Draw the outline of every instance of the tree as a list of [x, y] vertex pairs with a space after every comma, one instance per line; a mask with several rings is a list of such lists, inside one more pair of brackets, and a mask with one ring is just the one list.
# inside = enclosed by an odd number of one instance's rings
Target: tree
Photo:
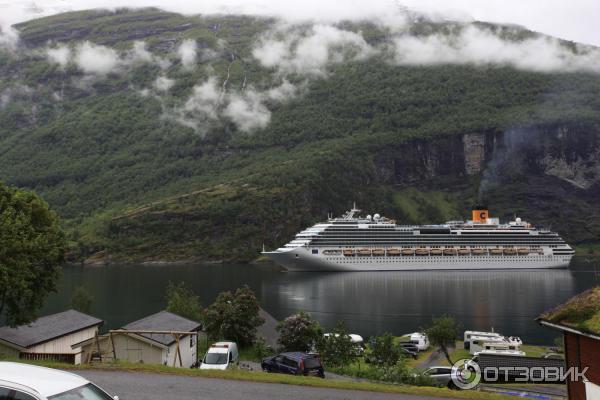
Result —
[[192, 290], [186, 287], [185, 283], [181, 282], [177, 284], [169, 281], [166, 291], [166, 295], [167, 305], [166, 310], [194, 321], [202, 321], [202, 307], [198, 296], [196, 296]]
[[75, 290], [71, 300], [71, 307], [74, 309], [83, 313], [89, 314], [91, 311], [91, 306], [95, 298], [82, 286], [78, 286]]
[[347, 365], [353, 362], [358, 356], [357, 345], [353, 343], [345, 327], [344, 321], [340, 321], [334, 330], [326, 336], [322, 336], [317, 342], [317, 349], [323, 361], [329, 365], [339, 367]]
[[459, 335], [460, 328], [454, 319], [450, 316], [446, 315], [433, 320], [432, 326], [426, 330], [428, 336], [431, 344], [438, 347], [444, 354], [450, 365], [454, 364], [450, 357], [448, 349], [454, 347], [456, 340]]
[[4, 315], [8, 324], [12, 326], [27, 323], [35, 319], [37, 312], [42, 306], [47, 295], [56, 289], [56, 283], [60, 275], [60, 265], [64, 260], [66, 245], [65, 236], [60, 227], [58, 217], [41, 198], [32, 192], [8, 187], [0, 183], [0, 316]]
[[280, 336], [278, 342], [283, 351], [299, 351], [306, 352], [312, 350], [313, 346], [322, 338], [322, 330], [318, 322], [311, 317], [308, 313], [302, 311], [294, 315], [288, 317], [279, 323], [276, 329]]
[[220, 293], [214, 303], [205, 309], [204, 314], [205, 325], [208, 336], [214, 339], [221, 338], [235, 341], [241, 346], [245, 346], [252, 345], [256, 336], [256, 328], [264, 323], [264, 319], [259, 316], [260, 306], [255, 295], [247, 285], [238, 289], [233, 293], [229, 291]]
[[399, 347], [394, 342], [394, 336], [387, 332], [380, 336], [374, 337], [370, 342], [370, 353], [369, 358], [373, 364], [385, 367], [390, 367], [396, 365], [402, 356]]

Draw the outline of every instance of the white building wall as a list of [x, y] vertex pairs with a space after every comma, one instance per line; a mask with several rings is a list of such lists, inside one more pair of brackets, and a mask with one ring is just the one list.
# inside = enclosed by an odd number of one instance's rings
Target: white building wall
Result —
[[71, 348], [72, 345], [93, 338], [98, 330], [98, 326], [81, 330], [73, 333], [56, 339], [27, 349], [26, 353], [47, 354], [75, 354], [79, 352], [80, 348], [74, 349]]
[[[197, 344], [196, 335], [183, 336], [185, 337], [180, 338], [180, 351], [183, 368], [189, 368], [196, 362]], [[177, 347], [177, 343], [173, 343], [169, 348], [170, 349], [164, 351], [163, 356], [163, 360], [167, 361], [167, 366], [173, 366], [176, 354]], [[178, 357], [175, 364], [176, 368], [180, 366]]]

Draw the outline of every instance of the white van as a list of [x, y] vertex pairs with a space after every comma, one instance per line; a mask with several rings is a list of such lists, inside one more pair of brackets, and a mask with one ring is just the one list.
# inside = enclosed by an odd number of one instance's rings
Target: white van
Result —
[[237, 344], [234, 342], [218, 342], [211, 345], [204, 357], [200, 366], [200, 369], [212, 369], [225, 370], [231, 366], [239, 365], [239, 354]]
[[12, 362], [0, 362], [0, 399], [45, 400], [49, 399], [62, 400], [77, 399], [84, 400], [118, 400], [117, 396], [112, 397], [91, 382], [77, 375], [53, 369]]
[[430, 343], [427, 335], [424, 333], [415, 332], [415, 333], [410, 334], [410, 341], [414, 343], [419, 351], [424, 351], [428, 349], [430, 345]]

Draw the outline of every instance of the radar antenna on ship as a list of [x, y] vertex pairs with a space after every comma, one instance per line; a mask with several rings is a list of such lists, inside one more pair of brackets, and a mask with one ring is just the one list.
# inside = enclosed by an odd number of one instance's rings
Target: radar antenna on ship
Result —
[[361, 212], [361, 210], [356, 207], [356, 203], [354, 202], [353, 201], [353, 206], [351, 210], [346, 212], [346, 213], [343, 217], [344, 220], [349, 220], [354, 219], [354, 215], [357, 213]]

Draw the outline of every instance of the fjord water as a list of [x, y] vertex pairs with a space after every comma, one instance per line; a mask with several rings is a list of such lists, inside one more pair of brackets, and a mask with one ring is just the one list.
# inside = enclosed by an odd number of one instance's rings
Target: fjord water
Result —
[[326, 327], [331, 328], [340, 320], [345, 321], [350, 332], [367, 336], [389, 332], [396, 334], [408, 333], [428, 325], [433, 317], [448, 314], [454, 316], [465, 329], [478, 330], [494, 329], [502, 334], [521, 336], [526, 343], [550, 344], [559, 334], [536, 323], [535, 318], [541, 313], [563, 302], [572, 296], [600, 283], [600, 259], [578, 257], [573, 260], [569, 269], [556, 270], [488, 271], [361, 272], [325, 273], [287, 273], [272, 265], [223, 264], [154, 266], [144, 265], [92, 267], [65, 267], [58, 291], [48, 299], [42, 314], [61, 311], [68, 307], [75, 287], [82, 285], [95, 297], [91, 313], [105, 320], [105, 328], [115, 328], [165, 308], [164, 292], [169, 281], [184, 281], [195, 291], [204, 305], [212, 303], [219, 292], [234, 289], [246, 284], [255, 291], [263, 307], [279, 320], [299, 310], [308, 311]]

